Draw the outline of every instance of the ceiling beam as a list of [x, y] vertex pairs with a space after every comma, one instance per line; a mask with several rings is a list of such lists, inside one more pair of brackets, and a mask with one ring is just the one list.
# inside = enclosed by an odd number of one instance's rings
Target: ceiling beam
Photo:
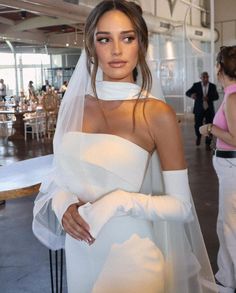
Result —
[[14, 21], [4, 17], [0, 16], [0, 23], [12, 26], [16, 24], [15, 23]]
[[67, 9], [62, 9], [61, 5], [54, 6], [50, 5], [52, 1], [47, 1], [47, 5], [43, 3], [40, 1], [34, 1], [28, 2], [30, 1], [14, 0], [1, 0], [0, 5], [7, 7], [18, 9], [22, 9], [40, 15], [52, 16], [57, 18], [59, 17], [63, 17], [73, 21], [78, 22], [80, 21], [81, 17], [86, 17], [91, 10], [93, 8], [85, 4], [75, 5], [71, 6], [70, 3], [66, 3], [66, 5]]
[[61, 25], [66, 25], [66, 24], [70, 25], [70, 24], [74, 25], [75, 23], [76, 22], [65, 18], [54, 18], [46, 16], [36, 16], [22, 21], [14, 26], [14, 30], [17, 31], [21, 31], [34, 29], [52, 26]]
[[44, 44], [47, 42], [47, 38], [43, 33], [39, 32], [35, 33], [27, 32], [17, 32], [9, 29], [9, 26], [4, 25], [0, 25], [0, 39], [6, 40], [7, 39], [14, 41], [27, 43], [25, 42], [32, 43], [37, 43]]

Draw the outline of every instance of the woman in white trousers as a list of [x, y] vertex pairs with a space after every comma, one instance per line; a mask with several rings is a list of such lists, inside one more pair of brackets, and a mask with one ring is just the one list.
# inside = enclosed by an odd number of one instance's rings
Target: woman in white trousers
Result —
[[212, 124], [207, 124], [199, 128], [202, 135], [213, 135], [217, 138], [216, 149], [214, 152], [213, 163], [215, 169], [219, 180], [219, 209], [217, 223], [217, 232], [220, 244], [217, 261], [218, 265], [218, 271], [215, 277], [219, 283], [219, 287], [220, 293], [234, 293], [236, 289], [236, 46], [230, 46], [226, 47], [222, 47], [217, 57], [217, 73], [218, 79], [224, 89], [225, 94], [221, 105], [216, 114]]

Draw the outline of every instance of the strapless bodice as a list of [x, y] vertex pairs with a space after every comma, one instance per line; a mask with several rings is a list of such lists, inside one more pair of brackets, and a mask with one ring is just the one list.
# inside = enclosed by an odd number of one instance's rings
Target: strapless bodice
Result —
[[149, 153], [145, 150], [131, 141], [115, 135], [105, 134], [96, 134], [77, 132], [68, 132], [64, 137], [61, 145], [55, 159], [56, 166], [60, 173], [57, 173], [56, 180], [58, 185], [77, 195], [83, 202], [93, 201], [105, 194], [116, 189], [122, 189], [135, 192], [139, 191], [143, 181], [147, 166], [149, 157]]

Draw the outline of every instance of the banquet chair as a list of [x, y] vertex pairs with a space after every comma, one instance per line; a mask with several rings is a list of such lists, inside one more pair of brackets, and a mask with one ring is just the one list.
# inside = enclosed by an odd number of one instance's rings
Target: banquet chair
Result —
[[6, 138], [10, 135], [12, 134], [12, 121], [4, 120], [0, 120], [0, 138]]
[[4, 110], [5, 108], [5, 102], [4, 101], [0, 101], [0, 110]]
[[8, 119], [7, 115], [5, 114], [0, 114], [0, 137], [9, 137], [7, 136], [11, 135], [12, 131], [12, 127], [13, 121]]
[[25, 142], [27, 139], [27, 134], [31, 134], [33, 139], [36, 134], [37, 141], [39, 141], [39, 137], [46, 136], [46, 116], [44, 112], [40, 110], [36, 110], [36, 112], [32, 114], [28, 114], [30, 115], [25, 114], [24, 123], [24, 134]]

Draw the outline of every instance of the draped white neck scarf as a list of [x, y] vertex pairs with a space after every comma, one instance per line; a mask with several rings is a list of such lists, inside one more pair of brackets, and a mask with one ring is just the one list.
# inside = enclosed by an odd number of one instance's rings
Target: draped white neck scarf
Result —
[[[127, 82], [119, 82], [101, 81], [97, 81], [96, 84], [96, 89], [98, 98], [102, 100], [112, 101], [113, 100], [130, 100], [137, 99], [140, 91], [140, 86], [136, 84]], [[94, 95], [92, 89], [88, 90], [88, 94], [93, 95]], [[143, 97], [143, 95], [140, 96]]]

